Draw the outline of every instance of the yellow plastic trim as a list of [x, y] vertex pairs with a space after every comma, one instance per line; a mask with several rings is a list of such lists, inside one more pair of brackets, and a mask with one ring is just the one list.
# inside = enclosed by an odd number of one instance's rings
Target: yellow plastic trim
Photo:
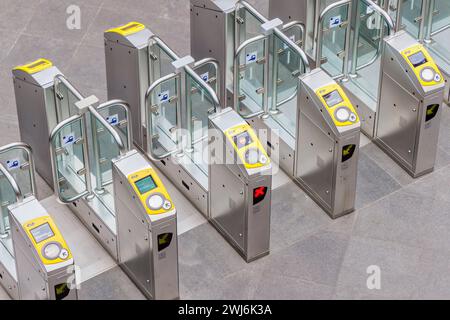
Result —
[[52, 62], [46, 59], [41, 58], [33, 62], [29, 63], [25, 65], [15, 67], [13, 70], [20, 70], [29, 74], [33, 74], [44, 70], [49, 68], [53, 66]]
[[[441, 73], [434, 60], [428, 52], [428, 50], [421, 44], [417, 44], [407, 49], [403, 50], [401, 53], [404, 58], [414, 72], [417, 78], [422, 86], [432, 86], [440, 84], [444, 82], [444, 78]], [[423, 81], [420, 74], [422, 70], [427, 67], [433, 69], [437, 75], [439, 73], [441, 79], [438, 82], [434, 80], [429, 82]], [[415, 68], [409, 59], [410, 56], [415, 54], [421, 51], [427, 60], [428, 62]]]
[[125, 37], [132, 34], [136, 33], [144, 29], [145, 29], [145, 25], [142, 24], [138, 22], [130, 22], [126, 24], [119, 27], [110, 29], [105, 32], [108, 33], [116, 33], [121, 35]]
[[[259, 168], [270, 164], [270, 159], [255, 132], [251, 126], [247, 124], [242, 124], [244, 125], [239, 125], [229, 129], [224, 133], [228, 138], [233, 146], [236, 152], [244, 165], [248, 169]], [[262, 163], [250, 164], [246, 162], [245, 156], [246, 150], [254, 148], [259, 150], [260, 154], [264, 155], [267, 159], [267, 163], [263, 164]], [[246, 146], [239, 149], [238, 148], [234, 141], [234, 137], [246, 131], [248, 132], [253, 142]]]
[[[338, 84], [334, 83], [320, 88], [316, 91], [316, 94], [324, 106], [328, 111], [335, 125], [339, 127], [347, 126], [356, 124], [360, 121], [359, 117], [348, 97], [343, 90]], [[347, 107], [350, 111], [356, 115], [356, 119], [355, 122], [348, 121], [344, 122], [338, 121], [335, 117], [335, 110], [341, 107]], [[343, 101], [339, 103], [334, 106], [328, 106], [324, 97], [326, 95], [334, 91], [338, 91]]]
[[[133, 188], [136, 194], [149, 215], [154, 215], [163, 214], [171, 211], [175, 209], [175, 206], [172, 201], [165, 187], [156, 172], [153, 168], [148, 168], [131, 174], [127, 177], [130, 184]], [[166, 199], [171, 202], [172, 206], [171, 208], [167, 210], [163, 208], [159, 210], [151, 210], [147, 205], [146, 201], [148, 197], [152, 194], [156, 194], [157, 193], [162, 194]], [[157, 187], [144, 194], [140, 193], [135, 183], [140, 180], [148, 176], [152, 177]]]
[[[47, 216], [43, 216], [26, 222], [22, 226], [35, 248], [42, 262], [46, 265], [51, 265], [63, 262], [72, 259], [72, 254], [65, 240], [51, 217]], [[44, 257], [42, 253], [42, 249], [50, 242], [56, 242], [60, 244], [62, 248], [68, 250], [68, 257], [65, 259], [58, 258], [54, 260], [49, 260]], [[31, 233], [31, 230], [36, 228], [46, 223], [48, 223], [54, 234], [55, 235], [41, 242], [37, 243]]]

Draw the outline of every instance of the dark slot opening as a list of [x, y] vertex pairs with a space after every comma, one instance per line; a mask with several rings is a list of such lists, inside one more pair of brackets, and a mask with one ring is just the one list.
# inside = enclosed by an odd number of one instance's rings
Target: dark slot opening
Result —
[[98, 232], [96, 233], [100, 233], [100, 231], [98, 227], [93, 223], [92, 222], [92, 227]]
[[3, 279], [3, 275], [1, 273], [0, 275], [0, 279]]
[[161, 163], [165, 166], [166, 166], [166, 162], [163, 160], [161, 160]]
[[77, 206], [76, 202], [73, 202], [73, 204], [76, 208]]
[[272, 149], [273, 151], [274, 149], [272, 145], [268, 140], [267, 143], [268, 147]]
[[184, 181], [182, 179], [182, 183], [184, 187], [188, 190], [190, 190], [190, 188], [188, 184]]

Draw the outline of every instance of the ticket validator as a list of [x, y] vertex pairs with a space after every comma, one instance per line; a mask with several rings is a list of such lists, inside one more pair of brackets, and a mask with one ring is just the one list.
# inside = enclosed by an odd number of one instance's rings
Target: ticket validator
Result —
[[55, 222], [46, 210], [35, 197], [34, 168], [31, 156], [31, 149], [23, 143], [15, 143], [1, 148], [0, 153], [1, 162], [0, 167], [1, 176], [0, 183], [0, 196], [2, 204], [0, 242], [0, 282], [12, 299], [27, 300], [76, 300], [78, 296], [75, 278], [75, 268], [73, 256], [65, 240]]
[[297, 145], [298, 151], [295, 161], [295, 179], [303, 188], [333, 219], [354, 211], [360, 134], [360, 122], [357, 113], [342, 88], [327, 74], [321, 69], [315, 69], [310, 73], [300, 76], [301, 86], [299, 101]]
[[269, 253], [270, 234], [271, 198], [272, 170], [271, 162], [253, 129], [230, 107], [210, 117], [209, 158], [210, 221], [223, 236], [231, 243], [247, 262], [254, 260]]
[[113, 177], [116, 194], [115, 202], [116, 206], [118, 233], [119, 261], [122, 267], [148, 297], [154, 299], [179, 299], [178, 258], [177, 235], [177, 220], [176, 209], [167, 191], [155, 171], [144, 157], [135, 150], [120, 159], [113, 160]]
[[404, 31], [402, 31], [385, 39], [385, 46], [382, 58], [380, 80], [380, 93], [375, 134], [375, 141], [383, 150], [403, 167], [412, 177], [418, 177], [433, 170], [436, 156], [441, 114], [441, 108], [445, 86], [444, 78], [425, 47]]

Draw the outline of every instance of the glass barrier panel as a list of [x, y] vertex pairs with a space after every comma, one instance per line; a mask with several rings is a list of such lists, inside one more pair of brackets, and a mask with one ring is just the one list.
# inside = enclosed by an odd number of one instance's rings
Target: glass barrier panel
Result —
[[176, 59], [172, 57], [162, 48], [156, 43], [155, 43], [149, 47], [150, 75], [150, 81], [152, 82], [174, 72], [175, 70], [172, 64]]
[[56, 176], [59, 196], [62, 201], [72, 201], [76, 198], [87, 192], [87, 184], [86, 182], [87, 174], [85, 162], [88, 160], [84, 158], [84, 150], [86, 147], [86, 137], [84, 133], [84, 121], [82, 117], [67, 124], [58, 131], [51, 142], [55, 155], [54, 164], [56, 171]]
[[[25, 149], [19, 148], [13, 148], [0, 153], [0, 162], [11, 175], [20, 187], [22, 194], [26, 197], [33, 195], [33, 190], [32, 186], [33, 180], [33, 174], [31, 171], [30, 161], [28, 153]], [[8, 212], [7, 207], [16, 202], [15, 194], [7, 179], [0, 172], [0, 201], [1, 209], [0, 230], [0, 234], [4, 234], [9, 228]]]
[[268, 39], [262, 39], [247, 45], [239, 54], [238, 59], [239, 77], [234, 81], [237, 81], [238, 95], [238, 112], [244, 117], [246, 117], [256, 113], [264, 111], [264, 96], [266, 90], [265, 86], [267, 79], [264, 78], [265, 72], [268, 62], [265, 56], [265, 46]]
[[321, 66], [330, 76], [335, 77], [342, 75], [344, 72], [345, 44], [346, 44], [347, 26], [349, 22], [349, 3], [332, 9], [325, 13], [319, 32], [323, 33], [321, 46], [322, 54], [322, 62]]
[[450, 26], [450, 1], [448, 0], [434, 0], [434, 4], [432, 22], [432, 28], [431, 32], [433, 33], [442, 29]]
[[296, 133], [297, 97], [299, 81], [298, 77], [302, 74], [304, 69], [303, 62], [298, 52], [293, 49], [281, 38], [274, 34], [274, 42], [275, 48], [274, 52], [275, 56], [273, 60], [273, 73], [275, 74], [273, 86], [275, 88], [271, 103], [271, 110], [273, 114], [273, 118], [295, 138]]
[[212, 98], [205, 88], [204, 84], [200, 83], [188, 73], [186, 75], [186, 85], [189, 91], [188, 90], [187, 106], [188, 114], [191, 118], [191, 124], [190, 131], [192, 147], [192, 152], [187, 153], [198, 167], [207, 175], [208, 173], [208, 164], [203, 158], [203, 152], [205, 149], [205, 143], [207, 143], [208, 131], [208, 118], [210, 114], [214, 113], [216, 107]]
[[177, 138], [178, 112], [177, 112], [181, 102], [179, 90], [179, 86], [180, 82], [179, 75], [175, 77], [167, 80], [161, 83], [150, 93], [149, 102], [147, 106], [148, 110], [148, 123], [152, 125], [147, 130], [149, 131], [148, 135], [148, 139], [152, 139], [152, 150], [147, 150], [157, 158], [162, 157], [166, 154], [175, 151], [177, 148]]
[[261, 34], [261, 26], [265, 21], [260, 20], [259, 18], [255, 16], [249, 11], [245, 8], [241, 8], [239, 11], [238, 24], [238, 28], [237, 32], [239, 41], [238, 40], [237, 47], [245, 41], [254, 37]]
[[291, 26], [282, 30], [285, 35], [296, 44], [301, 48], [303, 48], [303, 36], [304, 38], [303, 30], [304, 30], [302, 25], [299, 24], [295, 24]]
[[205, 82], [211, 86], [217, 95], [219, 95], [219, 84], [217, 80], [218, 79], [217, 70], [214, 64], [210, 63], [206, 63], [194, 68], [194, 70]]
[[382, 15], [375, 10], [363, 0], [359, 2], [359, 21], [358, 46], [356, 56], [356, 68], [358, 77], [352, 79], [353, 82], [366, 94], [373, 100], [377, 101], [378, 97], [378, 93], [380, 70], [380, 54], [382, 49], [384, 37], [388, 35], [389, 31], [388, 26]]
[[[420, 28], [422, 16], [422, 8], [424, 4], [424, 0], [397, 0], [402, 1], [401, 10], [401, 23], [404, 28], [412, 35], [416, 38], [419, 39]], [[400, 22], [395, 22], [398, 23]]]

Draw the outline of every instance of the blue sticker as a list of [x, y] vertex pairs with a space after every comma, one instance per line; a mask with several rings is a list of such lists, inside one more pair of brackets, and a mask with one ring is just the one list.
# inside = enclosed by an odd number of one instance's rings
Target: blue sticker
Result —
[[200, 75], [200, 77], [201, 77], [203, 81], [207, 82], [209, 79], [209, 72], [207, 72], [205, 73]]
[[170, 96], [169, 93], [169, 91], [165, 91], [158, 94], [158, 99], [160, 103], [163, 103], [168, 101]]
[[248, 53], [246, 56], [246, 63], [248, 64], [253, 63], [257, 61], [257, 52], [251, 52], [253, 53]]
[[107, 122], [112, 126], [115, 126], [119, 124], [119, 118], [118, 114], [113, 114], [115, 115], [111, 115], [106, 118]]
[[340, 26], [342, 22], [341, 15], [333, 17], [330, 18], [330, 26], [328, 27], [333, 28], [338, 27]]
[[73, 133], [70, 134], [63, 137], [63, 146], [67, 146], [72, 145], [75, 141], [75, 134]]
[[18, 169], [20, 166], [20, 161], [17, 159], [12, 159], [7, 161], [6, 160], [7, 168], [11, 170]]

